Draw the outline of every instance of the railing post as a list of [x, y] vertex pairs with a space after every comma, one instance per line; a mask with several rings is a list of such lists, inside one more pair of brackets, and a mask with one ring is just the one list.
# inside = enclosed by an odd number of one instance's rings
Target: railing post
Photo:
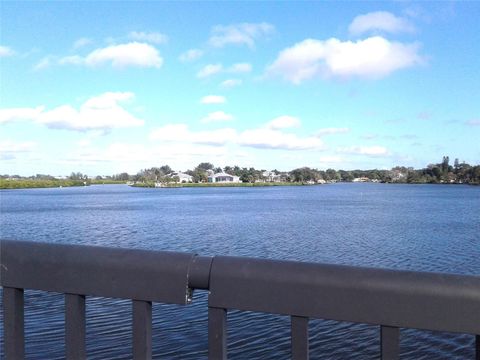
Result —
[[291, 342], [292, 360], [309, 360], [309, 349], [308, 326], [308, 317], [291, 316]]
[[85, 330], [86, 326], [85, 311], [85, 295], [65, 294], [65, 340], [66, 360], [79, 360], [86, 359], [86, 351]]
[[227, 353], [226, 338], [227, 340], [226, 326], [227, 310], [222, 308], [209, 307], [208, 312], [208, 334], [209, 360], [227, 360]]
[[381, 326], [381, 360], [395, 360], [399, 359], [400, 348], [399, 347], [399, 337], [400, 335], [399, 328], [395, 327], [385, 326]]
[[475, 358], [476, 360], [480, 360], [480, 335], [476, 335], [475, 337], [475, 341], [476, 345], [475, 344], [476, 353]]
[[3, 287], [3, 294], [4, 318], [4, 338], [5, 354], [6, 360], [13, 360], [24, 359], [25, 355], [24, 326], [24, 290], [22, 289], [7, 287]]
[[133, 334], [133, 360], [147, 360], [152, 358], [152, 302], [146, 301], [132, 300], [133, 317], [133, 324], [132, 328]]

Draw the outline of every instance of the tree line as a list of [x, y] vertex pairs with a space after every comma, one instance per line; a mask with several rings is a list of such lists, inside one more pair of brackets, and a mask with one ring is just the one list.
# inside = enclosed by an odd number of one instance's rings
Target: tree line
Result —
[[[269, 171], [267, 176], [265, 169], [259, 169], [235, 166], [215, 167], [212, 163], [202, 162], [192, 169], [184, 172], [192, 177], [193, 182], [198, 183], [207, 182], [209, 170], [215, 173], [222, 172], [239, 177], [241, 182], [250, 183], [272, 181], [273, 176], [277, 181], [286, 182], [307, 183], [323, 181], [328, 182], [351, 182], [357, 179], [387, 183], [414, 183], [418, 184], [433, 183], [451, 183], [480, 184], [480, 165], [471, 165], [455, 159], [452, 165], [448, 156], [444, 156], [441, 162], [432, 164], [420, 169], [415, 169], [411, 167], [398, 166], [388, 170], [338, 170], [332, 169], [322, 170], [306, 167], [297, 168], [290, 171], [281, 171], [275, 170]], [[87, 175], [74, 171], [68, 178], [69, 180], [94, 182], [162, 182], [166, 183], [179, 181], [170, 165], [164, 165], [141, 170], [136, 174], [132, 175], [125, 172], [109, 176], [98, 176], [90, 180]], [[23, 177], [16, 175], [0, 175], [2, 179], [54, 180], [54, 176], [38, 174], [30, 177]]]
[[[451, 166], [449, 156], [444, 156], [441, 162], [432, 164], [420, 169], [415, 169], [411, 167], [398, 166], [388, 170], [373, 169], [369, 170], [338, 170], [332, 169], [322, 170], [306, 167], [297, 168], [290, 171], [281, 171], [276, 170], [269, 171], [281, 182], [318, 182], [322, 180], [329, 182], [351, 182], [357, 179], [387, 183], [414, 183], [418, 184], [433, 183], [453, 183], [480, 184], [480, 165], [471, 165], [456, 159]], [[215, 173], [222, 172], [239, 177], [241, 182], [250, 183], [265, 181], [271, 181], [271, 176], [264, 176], [267, 170], [235, 166], [216, 167], [211, 163], [203, 162], [192, 169], [184, 172], [192, 177], [194, 183], [207, 182], [209, 169]], [[144, 169], [133, 175], [123, 173], [111, 176], [113, 180], [130, 181], [154, 181], [167, 182], [176, 181], [175, 177], [171, 176], [172, 170], [170, 166], [164, 164], [163, 166]]]

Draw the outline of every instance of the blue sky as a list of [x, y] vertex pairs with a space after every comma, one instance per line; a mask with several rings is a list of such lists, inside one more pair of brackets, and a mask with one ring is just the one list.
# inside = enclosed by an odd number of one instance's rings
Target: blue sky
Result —
[[480, 3], [476, 2], [400, 2], [27, 2], [2, 2], [0, 44], [0, 173], [27, 175], [42, 173], [65, 175], [77, 170], [95, 176], [127, 171], [132, 174], [143, 168], [168, 164], [178, 170], [187, 170], [204, 160], [219, 166], [230, 165], [285, 170], [306, 166], [322, 169], [387, 169], [397, 165], [420, 167], [441, 160], [444, 154], [476, 165], [480, 156], [480, 32], [478, 26]]

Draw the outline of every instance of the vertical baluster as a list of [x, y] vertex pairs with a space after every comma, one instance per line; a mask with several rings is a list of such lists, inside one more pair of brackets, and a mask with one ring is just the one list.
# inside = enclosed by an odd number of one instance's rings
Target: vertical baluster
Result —
[[292, 360], [309, 360], [309, 344], [308, 325], [309, 317], [291, 316], [291, 344]]
[[399, 332], [399, 328], [395, 327], [385, 326], [381, 326], [381, 360], [395, 360], [399, 359], [400, 348], [399, 347], [399, 338], [400, 334]]
[[12, 360], [23, 359], [25, 355], [24, 324], [24, 290], [15, 288], [3, 287], [3, 294], [4, 318], [4, 348], [6, 360]]
[[475, 351], [476, 353], [475, 358], [476, 360], [480, 360], [480, 335], [476, 335], [475, 338], [475, 343], [476, 343], [475, 347]]
[[86, 348], [85, 333], [86, 329], [85, 306], [85, 295], [65, 294], [65, 323], [66, 359], [69, 360], [86, 359]]
[[138, 360], [146, 360], [152, 358], [152, 302], [146, 301], [132, 300], [133, 318], [133, 324], [132, 328], [133, 334], [133, 359]]
[[227, 360], [227, 352], [226, 341], [227, 337], [226, 328], [226, 319], [227, 313], [226, 309], [221, 308], [209, 307], [208, 314], [208, 326], [209, 360]]

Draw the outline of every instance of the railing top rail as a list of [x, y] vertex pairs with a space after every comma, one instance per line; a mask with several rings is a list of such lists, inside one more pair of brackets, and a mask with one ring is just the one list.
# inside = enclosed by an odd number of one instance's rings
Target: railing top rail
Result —
[[7, 287], [44, 290], [72, 294], [125, 298], [137, 300], [183, 304], [189, 303], [192, 289], [210, 289], [209, 306], [218, 308], [247, 310], [391, 326], [480, 334], [480, 276], [469, 276], [367, 268], [286, 261], [220, 256], [206, 257], [185, 253], [100, 247], [94, 246], [53, 244], [2, 240], [0, 244], [0, 285]]
[[[191, 296], [191, 290], [189, 286], [189, 267], [197, 256], [187, 253], [115, 248], [95, 246], [72, 245], [2, 240], [0, 244], [1, 274], [1, 286], [41, 290], [65, 293], [99, 296], [181, 304], [189, 303]], [[209, 267], [205, 262], [200, 264]]]
[[257, 311], [371, 324], [465, 333], [480, 334], [480, 277], [459, 275], [380, 269], [286, 261], [216, 256], [211, 267], [209, 305], [213, 307]]

